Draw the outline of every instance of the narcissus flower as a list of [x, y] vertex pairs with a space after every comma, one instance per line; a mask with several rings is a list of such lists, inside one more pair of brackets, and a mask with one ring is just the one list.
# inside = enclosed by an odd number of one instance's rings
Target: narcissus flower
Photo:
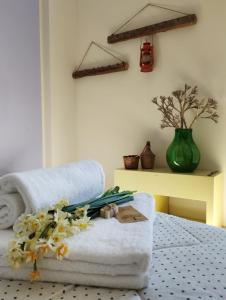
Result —
[[68, 251], [69, 250], [67, 245], [63, 243], [56, 249], [56, 258], [59, 260], [61, 260], [67, 255]]
[[[80, 224], [78, 215], [76, 218], [76, 222], [73, 222], [73, 217], [71, 213], [62, 211], [60, 208], [65, 207], [69, 202], [63, 198], [59, 203], [56, 204], [54, 209], [50, 208], [50, 210], [42, 210], [34, 214], [22, 215], [17, 221], [14, 226], [14, 231], [19, 239], [11, 242], [8, 251], [8, 259], [11, 266], [18, 269], [23, 264], [32, 262], [34, 267], [33, 271], [30, 275], [31, 281], [40, 279], [40, 273], [37, 267], [37, 262], [43, 257], [53, 251], [57, 259], [61, 260], [68, 254], [68, 246], [61, 241], [73, 235], [83, 229], [88, 228], [89, 224], [89, 218], [86, 218], [87, 208], [81, 209], [83, 220]], [[83, 219], [85, 215], [86, 219]]]
[[19, 268], [23, 263], [25, 259], [24, 253], [21, 248], [21, 246], [17, 241], [13, 240], [14, 241], [11, 241], [9, 246], [8, 253], [7, 258], [8, 256], [8, 260], [11, 266], [15, 268]]
[[35, 281], [40, 279], [40, 272], [36, 270], [35, 270], [31, 272], [30, 275], [30, 279], [31, 281]]
[[29, 263], [27, 262], [32, 262], [34, 263], [38, 258], [38, 256], [36, 252], [29, 250], [31, 251], [26, 251], [25, 254], [26, 262]]
[[55, 204], [54, 208], [57, 209], [62, 209], [64, 207], [69, 205], [69, 201], [66, 199], [61, 199]]

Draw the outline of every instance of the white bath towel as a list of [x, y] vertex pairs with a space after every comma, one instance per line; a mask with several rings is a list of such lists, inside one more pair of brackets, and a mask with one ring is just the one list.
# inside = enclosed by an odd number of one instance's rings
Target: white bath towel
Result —
[[[27, 213], [34, 212], [38, 210], [52, 205], [62, 198], [67, 198], [72, 204], [77, 203], [94, 198], [101, 194], [104, 189], [104, 180], [105, 178], [102, 166], [97, 161], [89, 161], [87, 160], [69, 164], [58, 167], [46, 169], [41, 169], [18, 173], [14, 173], [6, 175], [0, 178], [0, 219], [2, 215], [4, 215], [5, 225], [3, 220], [0, 221], [1, 229], [5, 229], [12, 225], [20, 214], [22, 205], [24, 206], [23, 212]], [[7, 205], [7, 210], [5, 210], [6, 203], [6, 197], [2, 194], [15, 194], [7, 199], [11, 199]], [[17, 209], [15, 210], [16, 205], [13, 201], [17, 202]], [[21, 199], [22, 198], [23, 202], [21, 205]]]
[[[44, 273], [49, 274], [59, 271], [59, 277], [61, 282], [69, 282], [69, 274], [77, 274], [72, 276], [74, 279], [73, 283], [78, 284], [85, 284], [82, 278], [87, 275], [87, 284], [95, 284], [93, 280], [99, 283], [95, 285], [114, 287], [135, 288], [142, 288], [146, 282], [146, 274], [151, 262], [152, 252], [153, 227], [154, 215], [154, 202], [151, 196], [142, 193], [134, 196], [135, 200], [126, 205], [132, 205], [147, 217], [150, 220], [141, 222], [124, 224], [119, 223], [117, 219], [96, 219], [94, 224], [90, 229], [72, 237], [66, 241], [70, 249], [69, 256], [60, 263], [52, 258], [45, 258], [39, 266], [44, 268]], [[0, 254], [3, 255], [6, 251], [6, 246], [14, 233], [9, 230], [7, 231], [0, 231]], [[7, 268], [7, 263], [1, 255], [0, 260], [0, 271], [4, 266], [5, 274], [9, 274], [10, 270], [6, 272]], [[98, 282], [106, 277], [106, 281], [103, 281], [103, 285]], [[18, 272], [17, 278], [20, 279]]]
[[[103, 287], [133, 289], [140, 289], [148, 285], [148, 274], [143, 274], [139, 276], [115, 276], [99, 275], [70, 272], [64, 271], [58, 272], [44, 269], [42, 272], [42, 281], [64, 283], [69, 283], [79, 285], [94, 286]], [[8, 267], [0, 267], [0, 278], [4, 279], [8, 278], [16, 280], [27, 280], [27, 270], [23, 269], [24, 270], [16, 270], [18, 271], [13, 270]]]

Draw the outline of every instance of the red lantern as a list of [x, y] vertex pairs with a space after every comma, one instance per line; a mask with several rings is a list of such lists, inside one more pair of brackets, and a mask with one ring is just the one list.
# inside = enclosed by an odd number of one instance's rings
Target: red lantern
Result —
[[154, 59], [154, 57], [153, 44], [152, 44], [149, 42], [144, 42], [142, 47], [140, 49], [140, 67], [141, 67], [140, 71], [143, 72], [149, 72], [153, 71]]

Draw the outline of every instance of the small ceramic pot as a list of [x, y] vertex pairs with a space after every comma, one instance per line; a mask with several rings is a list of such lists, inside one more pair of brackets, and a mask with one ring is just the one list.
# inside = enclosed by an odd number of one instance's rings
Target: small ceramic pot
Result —
[[141, 158], [137, 155], [129, 155], [127, 156], [123, 156], [125, 169], [138, 169], [139, 162], [139, 158]]

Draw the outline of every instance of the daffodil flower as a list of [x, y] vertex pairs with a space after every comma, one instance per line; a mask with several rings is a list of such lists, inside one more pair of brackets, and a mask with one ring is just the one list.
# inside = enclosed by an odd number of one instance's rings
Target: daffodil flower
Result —
[[38, 259], [38, 256], [36, 252], [31, 250], [30, 251], [26, 251], [25, 254], [26, 263], [31, 262], [35, 263], [34, 262]]
[[14, 240], [10, 242], [8, 253], [7, 258], [8, 256], [8, 260], [11, 266], [15, 268], [19, 268], [24, 261], [25, 257], [24, 258], [24, 253], [21, 247], [21, 243], [20, 245], [17, 241]]
[[62, 260], [67, 254], [69, 250], [67, 245], [63, 243], [56, 249], [56, 257], [58, 260]]
[[32, 271], [30, 274], [30, 278], [31, 282], [35, 281], [40, 279], [40, 272], [36, 270], [37, 271]]
[[60, 210], [64, 207], [69, 205], [69, 201], [66, 199], [60, 199], [54, 206], [55, 209], [60, 209]]
[[40, 278], [40, 273], [37, 269], [37, 261], [34, 262], [33, 270], [30, 274], [30, 279], [32, 282], [36, 280], [39, 280]]

